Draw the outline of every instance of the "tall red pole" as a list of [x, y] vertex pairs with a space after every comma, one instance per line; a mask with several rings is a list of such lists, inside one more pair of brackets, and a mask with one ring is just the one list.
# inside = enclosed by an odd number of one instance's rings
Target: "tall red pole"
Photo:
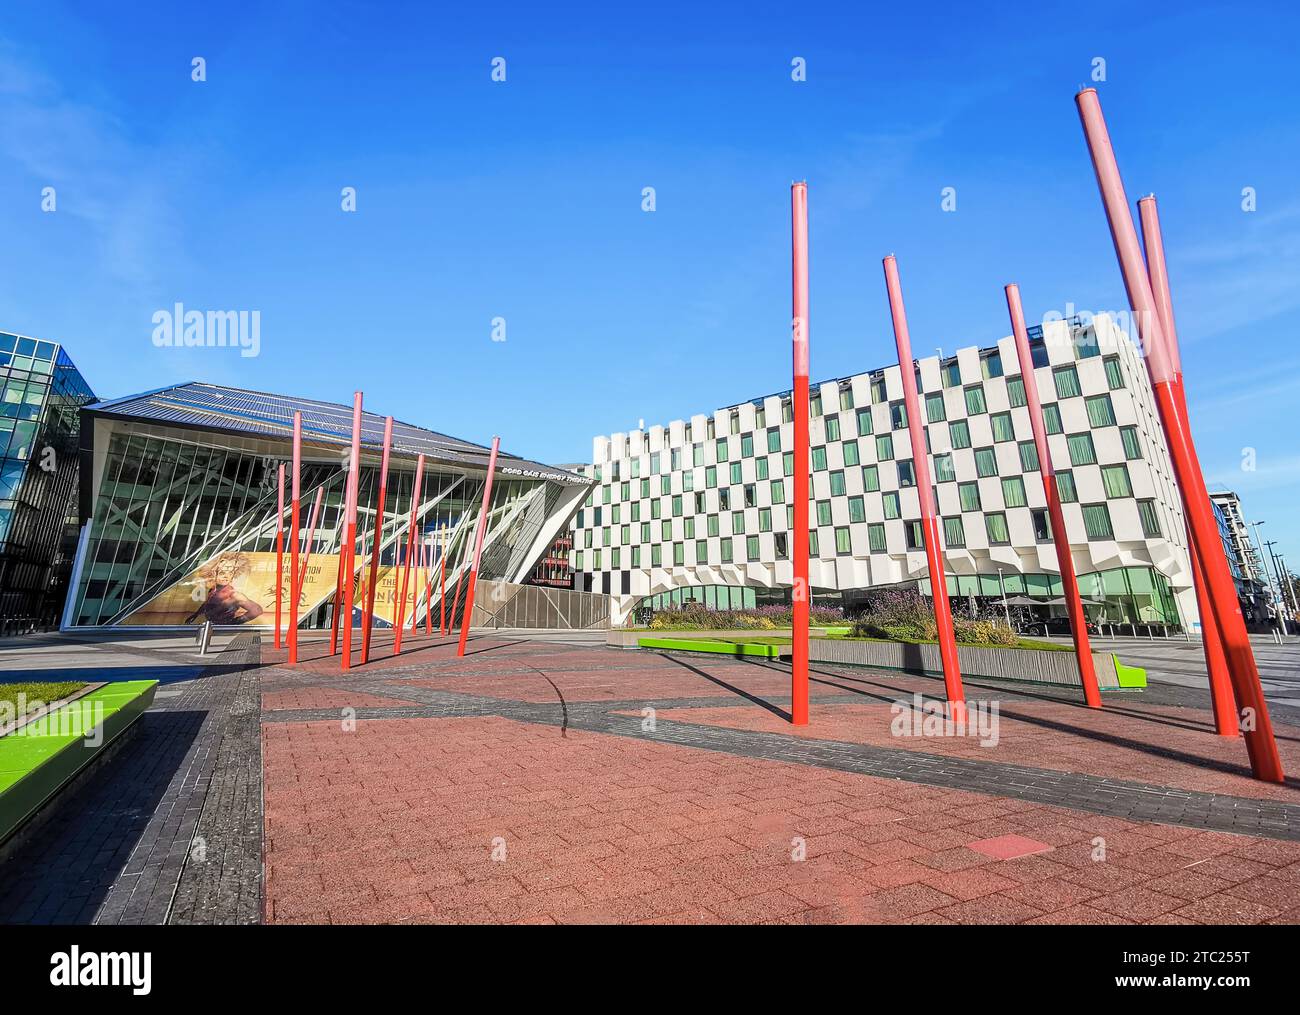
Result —
[[285, 468], [282, 462], [278, 469], [278, 497], [276, 546], [275, 626], [273, 644], [276, 649], [281, 648], [283, 563], [284, 551], [285, 474]]
[[414, 572], [412, 586], [412, 601], [411, 632], [412, 636], [418, 633], [418, 601], [419, 589], [423, 583], [421, 573], [424, 569], [424, 555], [425, 545], [422, 538], [417, 538], [415, 544]]
[[1077, 664], [1086, 702], [1091, 708], [1101, 708], [1102, 704], [1083, 608], [1072, 558], [1072, 554], [1044, 422], [1018, 285], [1012, 284], [1004, 287], [1023, 384], [1050, 520], [1052, 532], [1074, 643]]
[[381, 465], [376, 502], [373, 541], [369, 571], [370, 579], [367, 591], [367, 604], [365, 610], [361, 659], [363, 664], [369, 662], [378, 576], [378, 569], [383, 529], [393, 423], [393, 416], [388, 416], [385, 420]]
[[463, 658], [473, 613], [475, 585], [485, 536], [495, 470], [500, 440], [499, 436], [494, 436], [489, 457], [482, 504], [476, 532], [473, 557], [468, 578], [466, 602], [459, 642], [457, 655]]
[[426, 599], [425, 622], [425, 632], [427, 636], [432, 634], [432, 605], [433, 573], [432, 564], [433, 552], [431, 544], [424, 544], [423, 553], [425, 560], [425, 583]]
[[921, 414], [909, 333], [895, 256], [891, 254], [883, 262], [888, 296], [900, 367], [913, 461], [913, 468], [920, 510], [944, 680], [950, 715], [955, 722], [965, 722], [964, 693], [957, 652], [933, 493], [923, 419]]
[[455, 623], [456, 615], [459, 610], [465, 589], [467, 570], [465, 566], [472, 551], [472, 540], [467, 537], [463, 542], [460, 557], [460, 566], [463, 572], [454, 580], [451, 613], [448, 620], [449, 630]]
[[336, 585], [331, 622], [330, 652], [331, 656], [337, 653], [340, 628], [340, 620], [342, 612], [344, 573], [347, 566], [347, 555], [345, 546], [347, 507], [347, 481], [345, 476], [343, 501], [341, 505], [339, 519], [339, 551], [337, 564]]
[[354, 394], [351, 447], [349, 461], [347, 512], [347, 537], [343, 624], [343, 636], [341, 668], [347, 670], [351, 665], [353, 626], [352, 621], [355, 591], [355, 553], [360, 466], [360, 433], [361, 429], [363, 394], [359, 391]]
[[809, 631], [811, 596], [809, 554], [810, 443], [809, 364], [809, 256], [807, 182], [792, 183], [791, 198], [792, 220], [792, 345], [793, 367], [792, 411], [793, 419], [793, 530], [791, 543], [792, 573], [792, 657], [791, 724], [797, 726], [807, 725], [809, 717]]
[[425, 456], [421, 453], [418, 457], [412, 494], [410, 516], [406, 544], [405, 560], [401, 564], [401, 579], [400, 592], [394, 617], [394, 655], [400, 654], [405, 615], [406, 597], [419, 507], [425, 461]]
[[[1202, 638], [1217, 735], [1234, 738], [1238, 733], [1232, 685], [1222, 638], [1207, 591], [1205, 574], [1198, 550], [1189, 532], [1188, 549], [1198, 610], [1202, 624]], [[1191, 434], [1189, 417], [1182, 378], [1181, 360], [1162, 236], [1155, 196], [1150, 195], [1139, 200], [1140, 222], [1152, 294], [1176, 378], [1177, 407], [1185, 430]]]
[[446, 525], [444, 524], [439, 545], [440, 599], [440, 636], [444, 636], [448, 633], [447, 626], [446, 595], [446, 574], [445, 565], [446, 543]]
[[312, 509], [310, 513], [307, 531], [303, 539], [302, 548], [302, 558], [298, 579], [300, 587], [305, 583], [305, 577], [312, 550], [315, 530], [322, 502], [324, 490], [323, 485], [318, 487]]
[[1253, 774], [1263, 781], [1283, 782], [1284, 776], [1258, 672], [1235, 589], [1220, 540], [1193, 441], [1178, 410], [1177, 377], [1155, 303], [1134, 224], [1095, 89], [1079, 91], [1076, 100], [1128, 296], [1135, 315], [1146, 358], [1148, 372], [1169, 449], [1191, 536], [1205, 571], [1210, 603], [1222, 636]]
[[290, 583], [289, 627], [287, 632], [288, 652], [288, 663], [297, 663], [298, 655], [298, 612], [301, 589], [298, 579], [298, 549], [300, 522], [300, 487], [302, 436], [302, 412], [295, 412], [293, 419], [291, 494]]

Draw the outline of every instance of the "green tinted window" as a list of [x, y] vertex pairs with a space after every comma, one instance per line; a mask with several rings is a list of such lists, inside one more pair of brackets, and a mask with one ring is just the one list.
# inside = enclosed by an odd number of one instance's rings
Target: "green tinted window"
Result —
[[1053, 374], [1058, 398], [1074, 397], [1080, 395], [1081, 391], [1076, 369], [1072, 364], [1055, 368]]
[[1087, 432], [1068, 436], [1067, 440], [1070, 457], [1072, 465], [1077, 466], [1096, 463], [1095, 448], [1091, 434]]
[[1108, 508], [1106, 504], [1084, 505], [1082, 510], [1086, 531], [1090, 539], [1108, 539], [1112, 537], [1113, 531]]

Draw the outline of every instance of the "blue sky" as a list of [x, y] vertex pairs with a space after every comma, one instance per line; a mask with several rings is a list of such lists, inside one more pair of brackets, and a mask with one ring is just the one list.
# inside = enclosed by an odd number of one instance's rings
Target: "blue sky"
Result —
[[[1072, 99], [1102, 56], [1107, 78], [1098, 85], [1131, 199], [1154, 189], [1160, 198], [1192, 412], [1208, 482], [1234, 488], [1298, 567], [1296, 405], [1300, 390], [1300, 225], [1297, 34], [1300, 16], [1285, 6], [1193, 5], [1155, 14], [1129, 3], [995, 5], [976, 14], [964, 5], [733, 5], [241, 3], [108, 5], [8, 2], [0, 31], [0, 328], [62, 341], [104, 398], [194, 378], [344, 401], [360, 387], [370, 408], [483, 442], [499, 431], [508, 450], [553, 463], [588, 459], [592, 435], [687, 415], [789, 387], [789, 181], [810, 182], [812, 372], [821, 379], [893, 361], [880, 257], [898, 253], [916, 352], [990, 342], [1008, 333], [1002, 284], [1019, 281], [1031, 321], [1061, 308], [1122, 309], [1125, 300]], [[262, 354], [154, 348], [152, 314], [179, 301], [191, 308], [261, 310]], [[41, 212], [41, 189], [56, 187], [57, 212]], [[340, 191], [356, 187], [357, 212], [342, 212]], [[956, 188], [957, 211], [940, 210], [942, 188]], [[506, 342], [491, 341], [492, 318], [506, 318]], [[806, 59], [807, 81], [791, 81], [792, 58]], [[489, 79], [495, 56], [506, 58], [506, 82]], [[207, 81], [191, 81], [193, 57], [206, 59]], [[640, 210], [645, 186], [656, 188], [657, 210]], [[1246, 186], [1256, 190], [1257, 211], [1240, 208]], [[1242, 470], [1243, 448], [1255, 448], [1255, 470]]]

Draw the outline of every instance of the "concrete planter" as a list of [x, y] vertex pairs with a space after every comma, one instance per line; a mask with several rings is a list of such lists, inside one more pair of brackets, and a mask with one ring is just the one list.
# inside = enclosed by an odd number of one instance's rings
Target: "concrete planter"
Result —
[[[968, 646], [958, 645], [958, 659], [963, 676], [1079, 687], [1080, 683], [1074, 652]], [[938, 676], [943, 676], [938, 645], [828, 638], [814, 630], [810, 639], [810, 662], [860, 666]], [[676, 640], [724, 638], [729, 641], [740, 641], [746, 638], [790, 637], [790, 629], [763, 631], [640, 631], [613, 629], [606, 632], [606, 646], [626, 649], [638, 649], [639, 640], [648, 637], [669, 637]], [[1102, 690], [1146, 686], [1145, 670], [1123, 664], [1111, 652], [1092, 652], [1099, 686]]]
[[[958, 645], [958, 658], [962, 676], [1073, 686], [1081, 685], [1074, 653], [1042, 650], [988, 648]], [[810, 639], [810, 661], [863, 666], [942, 676], [942, 668], [938, 645], [839, 639]], [[1113, 689], [1123, 686], [1141, 686], [1126, 682], [1122, 686], [1114, 655], [1095, 651], [1093, 659], [1100, 689]]]

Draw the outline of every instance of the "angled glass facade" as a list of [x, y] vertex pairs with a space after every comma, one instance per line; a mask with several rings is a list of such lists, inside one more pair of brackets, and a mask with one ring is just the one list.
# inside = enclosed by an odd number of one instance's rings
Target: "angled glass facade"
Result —
[[17, 622], [26, 627], [56, 624], [66, 591], [76, 536], [79, 407], [94, 400], [95, 396], [63, 348], [54, 342], [0, 333], [0, 619]]
[[[347, 407], [202, 385], [185, 385], [88, 407], [82, 447], [93, 478], [84, 501], [89, 524], [78, 561], [78, 580], [70, 615], [72, 626], [182, 626], [204, 622], [265, 628], [274, 621], [276, 533], [285, 530], [285, 570], [289, 559], [291, 425], [293, 410], [304, 412], [300, 545], [307, 556], [299, 614], [304, 627], [331, 623], [345, 519], [344, 504], [351, 409]], [[445, 555], [448, 601], [466, 570], [485, 485], [487, 449], [402, 423], [396, 427], [386, 490], [378, 572], [377, 598], [376, 619], [383, 626], [385, 595], [390, 602], [393, 566], [404, 557], [414, 511], [419, 563], [432, 564]], [[487, 534], [479, 572], [483, 579], [523, 580], [569, 519], [589, 484], [579, 476], [502, 454], [493, 484]], [[364, 588], [373, 543], [383, 418], [364, 416], [358, 494], [357, 583]], [[409, 600], [418, 615], [440, 608], [441, 588], [419, 580]], [[286, 472], [286, 510], [277, 515], [279, 466]], [[416, 458], [426, 454], [422, 481], [415, 490]]]

